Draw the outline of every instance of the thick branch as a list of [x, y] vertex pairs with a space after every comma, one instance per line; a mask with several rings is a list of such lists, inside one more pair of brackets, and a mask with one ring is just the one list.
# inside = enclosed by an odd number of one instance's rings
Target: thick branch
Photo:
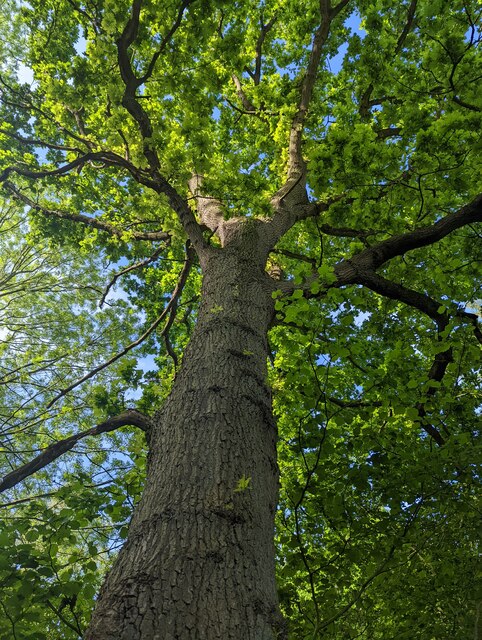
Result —
[[232, 79], [234, 84], [236, 88], [236, 92], [246, 113], [252, 115], [257, 115], [257, 110], [256, 108], [249, 99], [243, 89], [242, 84], [240, 80], [236, 74], [232, 74]]
[[267, 24], [263, 24], [263, 22], [261, 19], [261, 31], [256, 44], [256, 49], [255, 70], [253, 74], [250, 74], [253, 79], [255, 86], [259, 85], [261, 78], [262, 50], [265, 38], [273, 26], [276, 20], [276, 14], [274, 14]]
[[189, 188], [196, 201], [197, 208], [200, 218], [201, 223], [210, 229], [214, 233], [219, 232], [224, 218], [223, 211], [223, 204], [215, 198], [201, 195], [203, 180], [203, 176], [198, 174], [193, 174], [188, 183]]
[[472, 313], [462, 310], [458, 310], [456, 315], [466, 321], [470, 322], [473, 326], [474, 334], [479, 343], [482, 345], [482, 332], [479, 326], [479, 316], [474, 313]]
[[[428, 380], [433, 382], [440, 383], [445, 375], [448, 366], [453, 360], [453, 353], [450, 347], [444, 351], [436, 355], [428, 374]], [[435, 441], [439, 446], [445, 445], [445, 440], [437, 429], [428, 422], [425, 403], [419, 402], [416, 406], [419, 416], [421, 426]], [[425, 394], [427, 398], [434, 397], [438, 385], [429, 386]]]
[[[353, 202], [353, 199], [347, 198], [347, 194], [343, 193], [329, 198], [323, 202], [316, 202], [308, 203], [305, 201], [306, 195], [306, 190], [304, 186], [299, 190], [298, 194], [301, 201], [294, 203], [292, 194], [302, 182], [301, 177], [299, 183], [295, 181], [291, 186], [291, 190], [283, 193], [281, 189], [272, 201], [275, 211], [273, 217], [266, 221], [266, 229], [265, 233], [266, 241], [271, 251], [282, 236], [286, 234], [288, 230], [298, 222], [311, 217], [316, 217], [325, 212], [334, 204], [343, 200], [349, 205]], [[328, 229], [333, 230], [329, 225], [325, 225], [326, 233], [329, 233]], [[289, 198], [292, 203], [285, 202]]]
[[292, 122], [289, 141], [288, 180], [297, 179], [300, 175], [304, 175], [306, 171], [305, 163], [302, 157], [302, 136], [304, 124], [307, 116], [321, 58], [323, 46], [328, 37], [332, 18], [331, 13], [331, 9], [329, 0], [321, 0], [320, 4], [321, 20], [320, 26], [316, 30], [304, 79], [303, 79], [297, 111]]
[[414, 21], [417, 4], [418, 0], [411, 0], [407, 15], [407, 19], [404, 27], [398, 39], [397, 44], [395, 50], [395, 54], [398, 54], [401, 50], [410, 31], [413, 25]]
[[[438, 331], [442, 331], [447, 327], [449, 320], [447, 313], [439, 313], [440, 304], [429, 296], [395, 283], [374, 273], [368, 273], [361, 276], [357, 281], [374, 291], [386, 297], [402, 302], [419, 310], [433, 319], [437, 324]], [[452, 349], [449, 347], [443, 351], [437, 354], [428, 374], [428, 380], [440, 383], [446, 371], [448, 365], [453, 359]], [[419, 402], [415, 405], [419, 415], [420, 425], [433, 439], [439, 446], [445, 445], [445, 440], [437, 429], [428, 421], [424, 402]], [[436, 386], [429, 386], [425, 396], [430, 397], [434, 395], [436, 390]]]
[[26, 478], [43, 468], [74, 447], [77, 442], [86, 437], [109, 432], [124, 426], [130, 425], [138, 427], [147, 433], [150, 426], [150, 421], [148, 417], [136, 410], [130, 409], [116, 416], [112, 417], [92, 428], [67, 438], [49, 446], [45, 449], [35, 459], [6, 475], [0, 483], [0, 493], [15, 486]]
[[[314, 35], [308, 62], [303, 80], [301, 84], [300, 96], [296, 111], [291, 124], [288, 148], [288, 155], [287, 178], [284, 184], [276, 193], [270, 202], [277, 212], [285, 204], [292, 206], [308, 205], [308, 196], [306, 190], [306, 164], [303, 158], [302, 149], [303, 131], [313, 93], [324, 46], [328, 38], [332, 21], [347, 4], [349, 0], [343, 0], [332, 9], [330, 0], [320, 0], [320, 8], [321, 22]], [[283, 217], [292, 217], [285, 208]]]
[[440, 303], [429, 296], [387, 279], [373, 272], [358, 272], [354, 282], [361, 284], [385, 297], [402, 302], [417, 309], [435, 321], [439, 331], [443, 331], [446, 327], [448, 323], [448, 316], [444, 313], [439, 313]]
[[298, 182], [301, 176], [303, 180], [303, 189], [306, 170], [306, 165], [302, 155], [302, 140], [304, 124], [307, 117], [320, 64], [324, 45], [328, 38], [332, 21], [344, 7], [348, 4], [349, 0], [343, 0], [332, 9], [330, 0], [320, 0], [320, 8], [321, 22], [315, 33], [305, 74], [301, 85], [300, 98], [291, 125], [288, 152], [288, 178], [286, 183], [276, 195], [275, 199], [281, 196], [286, 197], [285, 191], [290, 189], [293, 182]]

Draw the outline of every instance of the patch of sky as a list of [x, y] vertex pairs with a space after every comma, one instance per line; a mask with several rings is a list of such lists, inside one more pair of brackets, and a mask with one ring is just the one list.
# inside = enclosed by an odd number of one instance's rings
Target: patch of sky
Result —
[[17, 71], [17, 77], [19, 82], [23, 84], [27, 84], [31, 86], [34, 84], [34, 75], [32, 69], [21, 62], [18, 66]]
[[354, 318], [354, 323], [357, 327], [361, 327], [365, 321], [369, 320], [372, 314], [369, 312], [359, 312]]
[[344, 43], [338, 50], [336, 54], [327, 58], [327, 65], [329, 70], [335, 75], [339, 73], [342, 68], [344, 59], [348, 49], [348, 43]]
[[[348, 51], [349, 43], [345, 42], [338, 50], [336, 54], [327, 58], [327, 65], [329, 70], [335, 75], [339, 73], [342, 68], [344, 59]], [[368, 33], [362, 28], [362, 20], [360, 14], [354, 11], [345, 22], [344, 25], [352, 34], [356, 34], [362, 41]]]
[[78, 55], [85, 55], [86, 53], [87, 41], [86, 39], [79, 29], [79, 36], [77, 41], [75, 45], [75, 49]]
[[366, 38], [367, 33], [362, 25], [362, 19], [360, 15], [357, 11], [354, 11], [345, 22], [344, 24], [351, 32], [356, 34], [362, 39]]

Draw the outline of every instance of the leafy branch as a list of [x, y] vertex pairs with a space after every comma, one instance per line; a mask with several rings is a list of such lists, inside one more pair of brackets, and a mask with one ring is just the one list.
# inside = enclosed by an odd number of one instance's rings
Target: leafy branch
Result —
[[[109, 223], [105, 222], [100, 219], [81, 214], [73, 213], [57, 209], [51, 209], [41, 205], [33, 200], [23, 193], [10, 181], [6, 181], [3, 186], [17, 199], [27, 205], [33, 210], [38, 212], [48, 217], [68, 220], [80, 223], [88, 227], [102, 231], [120, 239], [124, 238], [125, 231]], [[163, 240], [169, 243], [170, 239], [170, 234], [162, 231], [144, 232], [134, 231], [129, 231], [128, 236], [134, 240], [143, 240], [156, 241]]]

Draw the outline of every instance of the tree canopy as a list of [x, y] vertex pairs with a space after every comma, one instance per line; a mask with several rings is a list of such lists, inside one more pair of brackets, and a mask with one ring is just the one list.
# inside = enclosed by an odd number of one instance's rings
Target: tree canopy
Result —
[[[281, 482], [275, 537], [280, 604], [292, 638], [462, 640], [482, 637], [482, 573], [480, 563], [481, 368], [480, 287], [482, 272], [482, 110], [481, 1], [477, 0], [308, 0], [169, 0], [9, 0], [0, 7], [0, 471], [3, 502], [0, 506], [0, 640], [69, 639], [83, 636], [100, 583], [127, 534], [129, 518], [143, 490], [151, 418], [167, 398], [198, 316], [202, 270], [200, 246], [223, 246], [233, 220], [264, 221], [275, 239], [265, 269], [274, 281], [275, 316], [269, 334], [268, 375], [279, 432], [278, 452]], [[250, 478], [241, 478], [238, 491], [249, 491]]]

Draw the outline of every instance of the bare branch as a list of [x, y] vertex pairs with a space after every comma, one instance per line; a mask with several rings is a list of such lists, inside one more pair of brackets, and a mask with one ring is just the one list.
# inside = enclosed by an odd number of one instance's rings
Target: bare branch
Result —
[[45, 467], [64, 453], [71, 450], [77, 442], [86, 437], [110, 432], [124, 426], [130, 425], [138, 427], [147, 433], [150, 427], [150, 419], [146, 416], [135, 409], [130, 409], [120, 414], [112, 417], [92, 428], [55, 443], [49, 446], [40, 454], [30, 462], [23, 465], [17, 469], [6, 475], [0, 483], [0, 493], [15, 486], [26, 478]]

